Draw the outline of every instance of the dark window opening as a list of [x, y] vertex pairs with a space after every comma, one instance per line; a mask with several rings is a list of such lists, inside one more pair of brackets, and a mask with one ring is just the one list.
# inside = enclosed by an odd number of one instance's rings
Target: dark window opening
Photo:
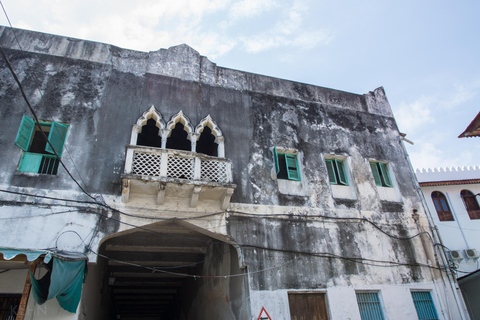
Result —
[[211, 129], [207, 126], [206, 126], [202, 132], [197, 142], [196, 147], [196, 152], [198, 153], [202, 153], [208, 155], [217, 157], [218, 155], [218, 145], [215, 141], [215, 137], [212, 133]]
[[282, 179], [300, 181], [300, 176], [297, 158], [297, 156], [292, 154], [286, 154], [278, 153], [276, 147], [274, 147], [275, 168], [276, 170], [277, 179]]
[[326, 159], [327, 170], [329, 178], [330, 184], [339, 185], [343, 185], [347, 186], [348, 182], [343, 161], [336, 159]]
[[16, 319], [17, 314], [21, 299], [21, 295], [13, 294], [1, 294], [0, 297], [0, 320], [5, 320]]
[[436, 191], [433, 191], [431, 195], [434, 205], [438, 215], [440, 221], [454, 221], [454, 219], [451, 211], [447, 202], [447, 200], [444, 194], [440, 192]]
[[[57, 174], [58, 168], [63, 150], [69, 125], [63, 124], [55, 121], [51, 122], [39, 122], [41, 130], [35, 121], [28, 116], [24, 114], [14, 143], [23, 151], [22, 156], [18, 167], [18, 171], [23, 172], [40, 173], [53, 175]], [[41, 131], [45, 133], [44, 136]]]
[[191, 151], [191, 141], [187, 139], [188, 134], [187, 133], [184, 129], [184, 125], [182, 123], [178, 122], [175, 127], [171, 132], [171, 134], [166, 143], [166, 148], [171, 149], [190, 151]]
[[137, 145], [153, 147], [157, 147], [160, 148], [161, 146], [161, 137], [157, 134], [159, 133], [159, 129], [156, 125], [156, 121], [152, 118], [148, 120], [146, 125], [142, 126], [142, 131], [138, 134], [137, 141]]
[[462, 190], [461, 192], [461, 196], [463, 200], [470, 219], [480, 219], [480, 207], [476, 199], [476, 196], [470, 191], [466, 190]]
[[[46, 154], [52, 154], [50, 153], [45, 151], [45, 149], [47, 145], [47, 141], [43, 135], [38, 129], [38, 127], [35, 127], [36, 131], [35, 130], [34, 135], [29, 149], [28, 152]], [[48, 136], [49, 135], [50, 127], [42, 126], [42, 130], [44, 131], [46, 136]]]
[[375, 182], [377, 186], [386, 187], [392, 187], [392, 182], [389, 173], [388, 164], [379, 162], [370, 162], [370, 164], [374, 177]]

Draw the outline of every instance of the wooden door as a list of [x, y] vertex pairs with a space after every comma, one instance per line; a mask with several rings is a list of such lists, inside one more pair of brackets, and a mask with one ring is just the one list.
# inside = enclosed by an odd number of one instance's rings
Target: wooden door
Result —
[[329, 320], [328, 315], [326, 303], [325, 298], [325, 293], [289, 293], [288, 295], [289, 301], [291, 320]]

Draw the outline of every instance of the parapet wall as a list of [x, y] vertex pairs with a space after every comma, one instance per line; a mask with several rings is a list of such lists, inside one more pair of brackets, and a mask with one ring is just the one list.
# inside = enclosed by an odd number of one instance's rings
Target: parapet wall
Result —
[[476, 179], [480, 179], [480, 166], [459, 167], [443, 168], [439, 168], [417, 169], [415, 173], [418, 181], [421, 182], [447, 181], [467, 180]]
[[363, 95], [276, 78], [242, 71], [220, 67], [192, 48], [184, 44], [149, 52], [144, 52], [120, 48], [113, 45], [61, 36], [19, 29], [14, 29], [0, 26], [0, 46], [4, 48], [80, 60], [109, 65], [116, 70], [140, 76], [147, 74], [163, 75], [189, 81], [199, 82], [211, 86], [243, 91], [247, 91], [305, 101], [320, 103], [332, 106], [376, 114], [388, 117], [394, 117], [383, 88], [380, 87]]

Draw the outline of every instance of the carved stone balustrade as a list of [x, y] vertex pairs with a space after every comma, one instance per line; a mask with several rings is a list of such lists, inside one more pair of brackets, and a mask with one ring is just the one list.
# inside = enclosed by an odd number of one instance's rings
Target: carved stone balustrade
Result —
[[135, 196], [144, 199], [156, 195], [155, 205], [164, 205], [166, 201], [177, 203], [187, 200], [189, 207], [197, 207], [199, 201], [219, 201], [220, 209], [225, 210], [228, 206], [232, 195], [236, 187], [232, 182], [232, 173], [231, 164], [227, 159], [203, 155], [194, 152], [132, 145], [126, 145], [126, 153], [125, 170], [121, 176], [122, 180], [122, 202], [129, 203]]

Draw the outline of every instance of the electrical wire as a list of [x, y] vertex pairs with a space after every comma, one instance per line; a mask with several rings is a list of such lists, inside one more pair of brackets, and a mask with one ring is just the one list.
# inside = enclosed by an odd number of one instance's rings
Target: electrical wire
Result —
[[35, 124], [41, 133], [46, 142], [50, 147], [57, 159], [62, 165], [65, 170], [70, 177], [80, 189], [84, 193], [89, 197], [95, 200], [97, 200], [87, 192], [84, 188], [73, 176], [64, 163], [60, 157], [52, 144], [49, 140], [46, 134], [41, 127], [40, 122], [24, 91], [23, 87], [11, 65], [7, 58], [5, 53], [0, 46], [0, 52], [9, 70], [16, 82], [18, 86], [23, 98], [32, 114], [35, 120]]

